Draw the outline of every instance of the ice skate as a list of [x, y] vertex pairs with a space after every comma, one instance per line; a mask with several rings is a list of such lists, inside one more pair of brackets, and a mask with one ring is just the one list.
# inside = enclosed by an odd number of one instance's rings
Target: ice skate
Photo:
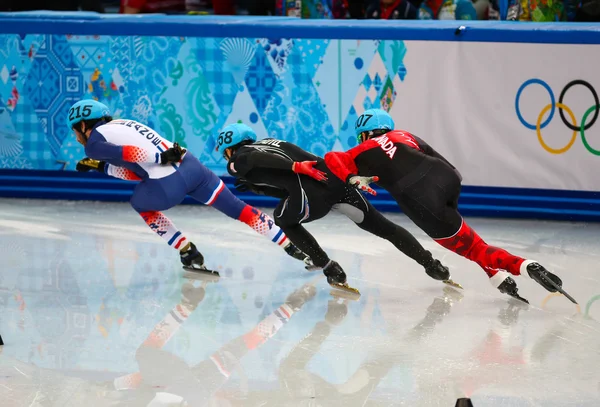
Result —
[[453, 281], [450, 274], [449, 269], [445, 266], [438, 260], [434, 259], [432, 263], [427, 267], [425, 269], [427, 275], [436, 280], [441, 281], [446, 284], [452, 287], [463, 289], [463, 288], [460, 284]]
[[311, 259], [296, 246], [290, 241], [289, 242], [284, 248], [285, 252], [290, 256], [307, 264], [307, 258], [309, 262], [310, 260]]
[[207, 269], [204, 264], [204, 260], [203, 255], [199, 252], [194, 244], [190, 242], [190, 247], [185, 251], [180, 252], [180, 259], [183, 265], [183, 268], [190, 271], [207, 273], [213, 275], [219, 276], [219, 272]]
[[346, 280], [346, 274], [338, 263], [330, 259], [330, 262], [323, 268], [323, 272], [327, 278], [327, 281], [329, 285], [344, 292], [351, 294], [355, 296], [360, 296], [360, 292], [355, 288], [349, 286]]
[[284, 249], [288, 255], [298, 260], [303, 261], [305, 265], [305, 269], [309, 271], [314, 271], [319, 270], [322, 268], [315, 265], [310, 257], [298, 249], [294, 244], [290, 242]]
[[562, 280], [557, 276], [545, 269], [543, 266], [536, 262], [531, 260], [527, 260], [521, 264], [521, 275], [525, 271], [535, 281], [550, 292], [559, 292], [569, 299], [572, 303], [577, 304], [576, 300], [562, 289]]
[[309, 271], [314, 271], [321, 270], [322, 268], [314, 264], [312, 260], [309, 256], [306, 256], [304, 260], [303, 260], [305, 264], [305, 269]]
[[529, 301], [518, 294], [518, 288], [516, 283], [509, 273], [504, 271], [498, 271], [495, 275], [490, 278], [490, 283], [495, 287], [502, 293], [529, 304]]

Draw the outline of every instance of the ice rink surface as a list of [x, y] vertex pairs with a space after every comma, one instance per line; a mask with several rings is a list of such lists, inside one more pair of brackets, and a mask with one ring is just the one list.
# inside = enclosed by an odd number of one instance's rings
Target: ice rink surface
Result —
[[0, 354], [0, 406], [382, 406], [454, 406], [458, 397], [471, 397], [475, 406], [600, 406], [600, 224], [479, 219], [467, 219], [486, 241], [528, 258], [536, 259], [562, 277], [566, 289], [580, 302], [577, 307], [561, 296], [551, 295], [526, 276], [516, 278], [521, 294], [532, 303], [527, 307], [494, 290], [478, 266], [436, 245], [402, 215], [388, 214], [391, 219], [413, 232], [425, 247], [452, 269], [453, 278], [465, 287], [459, 292], [429, 278], [418, 265], [402, 255], [389, 243], [368, 234], [337, 213], [307, 226], [331, 257], [339, 261], [362, 296], [357, 302], [335, 298], [321, 273], [304, 271], [303, 265], [241, 223], [229, 219], [212, 208], [186, 206], [165, 212], [205, 255], [207, 265], [218, 269], [222, 276], [216, 283], [182, 270], [177, 253], [151, 231], [128, 204], [20, 200], [0, 199], [0, 331], [5, 343]]

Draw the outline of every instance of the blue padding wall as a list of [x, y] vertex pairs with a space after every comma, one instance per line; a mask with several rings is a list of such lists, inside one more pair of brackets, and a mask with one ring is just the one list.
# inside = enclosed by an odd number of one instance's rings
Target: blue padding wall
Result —
[[[501, 188], [464, 186], [459, 203], [460, 210], [463, 215], [505, 218], [525, 218], [578, 221], [600, 221], [600, 193], [516, 188]], [[136, 182], [116, 180], [104, 175], [95, 173], [81, 174], [75, 172], [55, 171], [0, 170], [0, 197], [107, 201], [114, 202], [128, 202]], [[369, 199], [381, 211], [399, 212], [398, 207], [394, 200], [383, 190], [377, 189], [378, 195]], [[236, 195], [251, 205], [265, 207], [274, 207], [278, 201], [273, 198], [238, 192]], [[234, 179], [230, 177], [223, 177], [227, 187], [234, 191]], [[187, 198], [184, 204], [198, 204], [193, 199]]]

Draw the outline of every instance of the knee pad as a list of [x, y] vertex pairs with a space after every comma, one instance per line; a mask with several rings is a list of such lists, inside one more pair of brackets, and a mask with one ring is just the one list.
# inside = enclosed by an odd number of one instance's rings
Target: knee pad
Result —
[[345, 203], [341, 203], [333, 206], [333, 209], [338, 211], [343, 214], [355, 223], [360, 224], [365, 220], [365, 213], [360, 209], [352, 205]]

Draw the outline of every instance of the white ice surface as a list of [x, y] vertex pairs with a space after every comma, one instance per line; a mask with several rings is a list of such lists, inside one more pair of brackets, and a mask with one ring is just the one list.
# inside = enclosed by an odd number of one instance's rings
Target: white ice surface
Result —
[[[177, 253], [154, 234], [127, 204], [117, 204], [0, 199], [0, 333], [6, 345], [0, 348], [0, 406], [339, 406], [454, 406], [458, 397], [471, 397], [475, 406], [600, 406], [600, 300], [599, 242], [600, 224], [467, 219], [485, 240], [527, 258], [536, 259], [562, 276], [565, 288], [580, 302], [578, 308], [563, 297], [549, 294], [527, 277], [517, 277], [521, 294], [532, 302], [527, 308], [494, 290], [478, 266], [436, 245], [402, 215], [386, 215], [415, 234], [425, 247], [452, 269], [453, 278], [464, 286], [464, 291], [456, 292], [429, 278], [421, 268], [386, 242], [368, 234], [337, 213], [307, 225], [326, 251], [346, 269], [350, 283], [363, 293], [359, 301], [336, 301], [320, 272], [310, 273], [268, 240], [210, 208], [184, 206], [166, 213], [197, 245], [210, 265], [223, 275], [216, 284], [182, 272]], [[176, 330], [173, 316], [183, 307], [189, 315]], [[130, 377], [128, 390], [114, 389], [124, 376]], [[287, 322], [278, 307], [296, 310]]]

